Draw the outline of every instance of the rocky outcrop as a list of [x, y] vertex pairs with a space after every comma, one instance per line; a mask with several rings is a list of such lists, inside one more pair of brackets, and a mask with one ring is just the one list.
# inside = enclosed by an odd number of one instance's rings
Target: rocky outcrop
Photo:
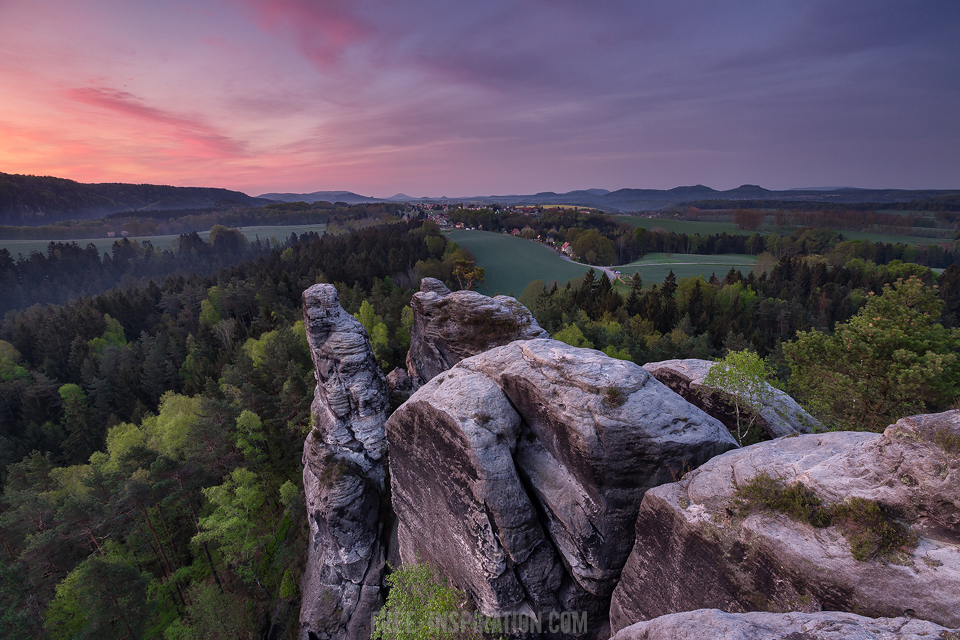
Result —
[[667, 389], [637, 365], [547, 339], [515, 342], [466, 359], [420, 388], [388, 421], [392, 494], [402, 560], [432, 562], [472, 597], [482, 612], [566, 610], [590, 611], [594, 621], [605, 617], [608, 600], [633, 543], [633, 525], [644, 491], [674, 479], [718, 454], [737, 446], [723, 425]]
[[313, 428], [304, 445], [303, 476], [310, 532], [307, 564], [301, 585], [300, 640], [357, 639], [369, 637], [372, 616], [382, 606], [381, 585], [383, 577], [386, 540], [389, 534], [385, 524], [386, 494], [384, 462], [386, 449], [384, 429], [388, 406], [387, 383], [377, 364], [366, 333], [358, 321], [342, 309], [334, 286], [320, 283], [304, 291], [303, 300], [307, 338], [314, 362], [317, 386], [312, 408]]
[[946, 628], [930, 622], [901, 617], [897, 618], [871, 618], [843, 612], [787, 613], [747, 613], [733, 614], [715, 609], [704, 609], [662, 616], [651, 621], [634, 624], [618, 632], [611, 640], [713, 640], [717, 638], [728, 640], [848, 640], [925, 640], [959, 638], [960, 630]]
[[407, 369], [415, 387], [419, 387], [463, 359], [513, 341], [549, 337], [524, 306], [511, 297], [505, 296], [488, 297], [476, 292], [464, 290], [451, 293], [443, 283], [433, 278], [425, 278], [421, 281], [420, 292], [414, 295], [411, 304], [414, 316], [414, 323], [411, 333], [411, 344], [407, 358]]
[[[960, 411], [901, 419], [882, 434], [838, 432], [777, 439], [718, 456], [679, 481], [646, 492], [636, 523], [636, 542], [613, 597], [610, 623], [614, 630], [663, 615], [703, 608], [719, 608], [729, 612], [842, 610], [875, 617], [914, 616], [953, 628], [960, 625], [960, 428]], [[866, 517], [819, 528], [775, 511], [750, 509], [736, 489], [747, 486], [761, 473], [771, 474], [790, 486], [801, 485], [828, 505], [869, 505], [910, 529], [918, 544], [905, 544], [888, 556], [855, 560], [850, 540], [870, 540], [879, 530]]]
[[409, 398], [413, 391], [413, 382], [405, 369], [397, 367], [387, 374], [386, 379], [391, 406], [395, 408], [398, 407]]
[[[691, 359], [682, 359], [648, 363], [642, 366], [658, 380], [690, 402], [722, 422], [731, 430], [736, 431], [736, 417], [730, 401], [730, 392], [705, 388], [703, 383], [710, 370], [716, 363], [707, 360]], [[798, 405], [788, 394], [767, 384], [769, 403], [759, 413], [758, 423], [771, 439], [798, 433], [811, 433], [819, 427], [819, 422]]]

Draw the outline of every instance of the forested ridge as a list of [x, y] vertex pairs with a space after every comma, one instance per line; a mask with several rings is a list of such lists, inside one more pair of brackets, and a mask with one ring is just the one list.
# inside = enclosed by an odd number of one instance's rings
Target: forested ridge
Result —
[[240, 192], [220, 188], [180, 187], [159, 185], [111, 183], [86, 184], [63, 178], [0, 173], [0, 221], [7, 223], [33, 224], [60, 219], [98, 216], [122, 210], [145, 208], [162, 208], [211, 206], [224, 201], [243, 204], [265, 204], [269, 201], [248, 196]]
[[[275, 637], [295, 637], [306, 537], [300, 461], [315, 382], [301, 318], [300, 294], [315, 282], [335, 283], [344, 308], [362, 321], [383, 371], [403, 365], [413, 320], [409, 302], [422, 276], [437, 277], [456, 289], [459, 275], [474, 268], [471, 256], [443, 237], [433, 223], [392, 221], [349, 233], [294, 237], [214, 273], [174, 275], [52, 305], [9, 311], [0, 326], [0, 468], [2, 472], [0, 635], [12, 637], [83, 638], [251, 638], [268, 631]], [[785, 385], [795, 384], [827, 420], [836, 408], [820, 404], [816, 369], [846, 357], [829, 339], [856, 340], [858, 330], [883, 318], [910, 334], [895, 344], [859, 351], [876, 375], [930, 387], [922, 358], [906, 369], [884, 370], [889, 353], [916, 338], [935, 352], [941, 385], [925, 397], [907, 393], [875, 406], [878, 421], [908, 409], [939, 409], [957, 396], [960, 305], [960, 270], [952, 265], [938, 277], [927, 267], [891, 259], [880, 265], [864, 253], [887, 250], [869, 243], [832, 242], [829, 232], [808, 231], [782, 240], [774, 266], [759, 274], [734, 271], [707, 279], [668, 277], [664, 283], [648, 287], [637, 277], [626, 295], [615, 290], [605, 274], [594, 272], [569, 285], [533, 282], [521, 297], [542, 326], [560, 340], [640, 363], [675, 358], [711, 358], [746, 349], [765, 357]], [[839, 413], [831, 426], [868, 428]]]

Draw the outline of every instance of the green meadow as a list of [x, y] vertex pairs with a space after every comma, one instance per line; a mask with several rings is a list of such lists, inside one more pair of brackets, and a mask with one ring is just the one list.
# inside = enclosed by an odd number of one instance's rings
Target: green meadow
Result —
[[732, 268], [739, 270], [745, 274], [752, 269], [756, 260], [754, 256], [734, 254], [716, 255], [670, 254], [657, 253], [647, 255], [642, 259], [630, 264], [612, 268], [621, 271], [624, 278], [630, 278], [634, 273], [639, 272], [645, 286], [655, 283], [661, 283], [672, 269], [678, 279], [683, 278], [700, 276], [707, 280], [714, 272], [720, 279]]
[[[311, 225], [265, 226], [258, 226], [240, 227], [241, 232], [251, 241], [257, 238], [264, 239], [277, 238], [280, 242], [289, 237], [291, 233], [301, 234], [313, 231], [322, 234], [327, 225], [323, 224], [313, 224]], [[26, 257], [34, 250], [45, 254], [50, 240], [0, 240], [0, 248], [6, 248], [15, 259], [19, 253]], [[75, 242], [83, 248], [92, 243], [102, 252], [110, 252], [113, 243], [121, 238], [85, 238], [77, 239], [56, 240], [63, 243]], [[130, 238], [139, 242], [150, 241], [155, 248], [165, 249], [178, 239], [179, 235], [160, 235]], [[209, 231], [198, 232], [202, 238], [207, 239]]]
[[[503, 294], [519, 296], [530, 282], [538, 279], [548, 283], [556, 279], [561, 285], [572, 279], [582, 277], [592, 267], [563, 259], [552, 250], [538, 243], [512, 236], [489, 232], [457, 230], [448, 232], [450, 238], [476, 255], [478, 264], [485, 269], [486, 276], [485, 285], [477, 290], [488, 295]], [[639, 271], [646, 285], [662, 282], [672, 269], [678, 278], [697, 276], [708, 278], [714, 272], [721, 278], [733, 267], [746, 273], [752, 268], [756, 257], [745, 255], [707, 255], [664, 254], [650, 254], [632, 264], [610, 268], [621, 271], [626, 278]]]
[[548, 282], [556, 280], [564, 284], [570, 279], [582, 277], [591, 267], [565, 260], [549, 248], [536, 242], [498, 233], [479, 231], [456, 230], [447, 233], [450, 238], [473, 253], [479, 265], [485, 269], [485, 285], [476, 289], [487, 295], [501, 294], [519, 296], [530, 282], [538, 279]]
[[[639, 215], [629, 216], [613, 215], [612, 218], [636, 228], [641, 227], [648, 229], [659, 227], [668, 232], [707, 235], [725, 232], [731, 235], [753, 235], [754, 231], [738, 229], [732, 222], [726, 222], [679, 220], [671, 218], [651, 218]], [[887, 234], [838, 230], [847, 239], [859, 239], [873, 242], [915, 244], [933, 244], [947, 242], [949, 240], [919, 236]], [[789, 236], [793, 233], [793, 228], [778, 228], [772, 225], [765, 224], [757, 231], [762, 234], [777, 233], [784, 236]]]

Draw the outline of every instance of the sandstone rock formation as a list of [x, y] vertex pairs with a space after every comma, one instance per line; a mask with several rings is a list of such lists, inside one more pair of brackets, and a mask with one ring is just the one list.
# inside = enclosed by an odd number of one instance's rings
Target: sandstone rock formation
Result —
[[433, 278], [425, 278], [421, 281], [420, 292], [414, 295], [411, 304], [414, 316], [414, 323], [411, 333], [411, 344], [407, 359], [407, 369], [416, 389], [463, 359], [513, 341], [549, 337], [524, 306], [511, 297], [505, 296], [488, 297], [476, 292], [463, 290], [451, 293], [443, 283]]
[[[706, 389], [703, 385], [704, 380], [715, 363], [707, 360], [691, 359], [682, 359], [648, 363], [642, 366], [661, 382], [690, 402], [721, 421], [730, 429], [736, 430], [736, 419], [729, 401], [730, 395], [721, 391]], [[771, 438], [775, 438], [798, 433], [809, 433], [819, 427], [819, 423], [796, 403], [788, 394], [768, 385], [771, 401], [770, 405], [760, 412], [759, 423]]]
[[397, 407], [408, 399], [413, 391], [413, 382], [405, 369], [397, 367], [387, 374], [386, 379], [391, 406]]
[[314, 426], [304, 445], [303, 476], [310, 531], [307, 565], [301, 584], [302, 594], [300, 640], [356, 639], [369, 637], [371, 617], [382, 605], [381, 589], [387, 532], [383, 515], [387, 509], [384, 462], [386, 447], [384, 428], [388, 405], [387, 384], [373, 354], [366, 332], [357, 320], [342, 309], [334, 286], [322, 283], [306, 290], [303, 295], [305, 324], [317, 381], [316, 395], [311, 408]]
[[[960, 411], [901, 419], [882, 434], [839, 432], [794, 437], [765, 442], [715, 458], [677, 482], [646, 492], [636, 523], [636, 542], [613, 597], [610, 613], [613, 630], [663, 615], [702, 608], [720, 608], [729, 612], [838, 609], [875, 617], [913, 616], [954, 628], [960, 624]], [[855, 560], [850, 542], [838, 525], [819, 529], [781, 513], [743, 509], [737, 502], [737, 487], [746, 485], [762, 471], [780, 477], [786, 484], [801, 483], [826, 503], [850, 505], [853, 498], [871, 500], [912, 529], [918, 543], [915, 549], [906, 544], [891, 557]]]
[[960, 630], [951, 630], [930, 622], [906, 618], [871, 618], [843, 612], [787, 613], [747, 613], [733, 614], [714, 609], [703, 609], [663, 616], [650, 621], [637, 623], [618, 632], [611, 640], [713, 640], [720, 637], [726, 640], [852, 640], [928, 640], [960, 637]]
[[591, 612], [592, 620], [605, 617], [607, 603], [633, 543], [633, 524], [645, 490], [670, 480], [737, 445], [723, 425], [667, 389], [637, 365], [547, 339], [515, 342], [464, 360], [419, 389], [387, 422], [393, 504], [397, 516], [401, 558], [408, 563], [419, 557], [436, 565], [471, 596], [485, 615], [505, 611], [544, 611], [555, 607]]

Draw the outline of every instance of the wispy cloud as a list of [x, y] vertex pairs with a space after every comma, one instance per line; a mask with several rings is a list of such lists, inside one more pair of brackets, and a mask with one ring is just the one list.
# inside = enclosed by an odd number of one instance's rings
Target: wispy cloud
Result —
[[173, 113], [147, 105], [143, 100], [129, 93], [106, 87], [69, 88], [65, 94], [74, 101], [103, 109], [129, 118], [164, 127], [183, 145], [183, 151], [207, 157], [233, 157], [243, 155], [244, 151], [243, 145], [225, 135], [199, 119]]

